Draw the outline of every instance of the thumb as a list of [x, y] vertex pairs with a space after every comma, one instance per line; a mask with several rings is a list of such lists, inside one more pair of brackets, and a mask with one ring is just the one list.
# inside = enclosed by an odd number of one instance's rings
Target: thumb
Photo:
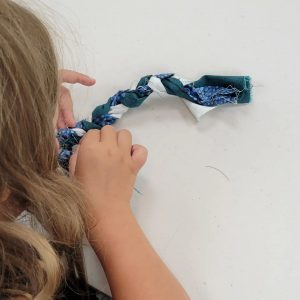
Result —
[[76, 165], [79, 149], [80, 145], [78, 144], [76, 147], [76, 148], [69, 161], [69, 170], [70, 176], [74, 176], [75, 174]]
[[131, 155], [133, 161], [135, 166], [136, 173], [138, 173], [145, 163], [147, 159], [148, 153], [147, 149], [143, 146], [135, 144], [135, 145], [132, 146]]

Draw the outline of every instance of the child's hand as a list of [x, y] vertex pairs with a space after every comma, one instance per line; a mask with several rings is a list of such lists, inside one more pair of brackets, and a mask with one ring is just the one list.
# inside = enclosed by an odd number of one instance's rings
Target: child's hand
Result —
[[[76, 123], [73, 112], [73, 107], [71, 95], [69, 90], [61, 84], [59, 101], [58, 106], [59, 104], [59, 112], [57, 124], [57, 128], [74, 127]], [[96, 81], [88, 76], [74, 71], [68, 70], [61, 70], [59, 75], [61, 83], [67, 83], [74, 84], [78, 83], [85, 86], [90, 86], [94, 85]]]
[[111, 209], [115, 210], [125, 206], [129, 207], [130, 200], [137, 174], [146, 161], [147, 157], [147, 150], [143, 146], [137, 145], [132, 145], [132, 138], [131, 133], [127, 130], [122, 130], [118, 132], [111, 126], [106, 126], [99, 130], [90, 130], [83, 138], [75, 153], [71, 158], [69, 167], [70, 171], [81, 183], [86, 193], [89, 211], [97, 219], [101, 218], [100, 214], [106, 215]]
[[72, 157], [70, 163], [70, 170], [82, 184], [85, 191], [89, 217], [88, 221], [87, 236], [106, 273], [112, 293], [113, 299], [126, 299], [189, 300], [188, 296], [184, 290], [151, 246], [130, 209], [129, 203], [137, 173], [145, 163], [147, 156], [147, 151], [144, 147], [132, 144], [132, 138], [130, 132], [126, 130], [117, 131], [111, 126], [106, 126], [101, 130], [91, 130], [84, 136], [77, 152]]

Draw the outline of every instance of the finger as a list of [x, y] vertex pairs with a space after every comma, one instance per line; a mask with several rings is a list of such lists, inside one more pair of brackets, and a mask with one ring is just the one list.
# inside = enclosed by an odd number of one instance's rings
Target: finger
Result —
[[91, 129], [86, 133], [80, 141], [80, 145], [83, 145], [84, 143], [95, 142], [100, 142], [101, 137], [101, 133], [100, 130], [96, 129]]
[[61, 96], [59, 108], [64, 120], [65, 124], [69, 127], [75, 127], [76, 123], [74, 116], [73, 109], [73, 104], [72, 100], [71, 95], [68, 89], [63, 89], [62, 95]]
[[113, 145], [117, 145], [117, 133], [113, 126], [107, 125], [101, 129], [101, 142], [109, 143], [109, 144]]
[[62, 113], [60, 112], [58, 117], [57, 126], [58, 129], [65, 128], [67, 127], [64, 120]]
[[132, 143], [132, 136], [130, 132], [131, 131], [125, 130], [120, 130], [117, 135], [117, 141], [120, 148], [124, 151], [129, 154], [131, 153]]
[[148, 153], [147, 149], [143, 146], [139, 145], [133, 145], [132, 147], [131, 156], [134, 163], [135, 169], [137, 173], [141, 168], [142, 168], [145, 163], [147, 159]]
[[65, 109], [67, 110], [63, 110], [62, 113], [64, 121], [67, 127], [74, 127], [76, 126], [76, 122], [74, 117], [73, 110], [71, 109]]
[[96, 80], [92, 78], [87, 75], [75, 71], [69, 70], [61, 70], [60, 73], [60, 75], [62, 82], [71, 83], [69, 84], [74, 84], [78, 83], [87, 86], [91, 86], [95, 84], [96, 82]]
[[76, 167], [77, 157], [78, 157], [78, 153], [80, 145], [77, 145], [76, 149], [72, 155], [69, 161], [69, 172], [71, 176], [74, 176]]

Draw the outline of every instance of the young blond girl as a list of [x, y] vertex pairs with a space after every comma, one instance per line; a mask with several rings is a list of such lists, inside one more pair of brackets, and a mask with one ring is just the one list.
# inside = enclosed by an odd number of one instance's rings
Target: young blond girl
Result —
[[[188, 299], [187, 294], [164, 264], [148, 242], [130, 209], [130, 200], [137, 173], [146, 161], [147, 153], [146, 149], [139, 145], [132, 145], [132, 138], [130, 132], [126, 130], [116, 131], [112, 126], [105, 126], [101, 131], [92, 130], [87, 133], [70, 162], [70, 176], [64, 175], [57, 163], [57, 143], [55, 139], [55, 127], [74, 126], [69, 92], [60, 85], [64, 82], [92, 85], [96, 82], [88, 77], [71, 71], [59, 71], [53, 44], [45, 26], [33, 13], [10, 0], [0, 0], [0, 299], [91, 299], [86, 282], [82, 251], [82, 240], [85, 235], [94, 249], [105, 270], [111, 289], [113, 299], [120, 300], [133, 299]], [[21, 223], [16, 222], [16, 217], [25, 209], [43, 228], [42, 234]], [[77, 294], [76, 298], [67, 293], [67, 289]]]

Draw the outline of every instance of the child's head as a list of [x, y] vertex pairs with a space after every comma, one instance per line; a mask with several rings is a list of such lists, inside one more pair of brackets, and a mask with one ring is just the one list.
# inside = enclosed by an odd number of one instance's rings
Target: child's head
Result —
[[[40, 299], [47, 299], [55, 290], [60, 279], [61, 265], [56, 255], [64, 253], [68, 261], [77, 252], [80, 261], [80, 250], [81, 240], [84, 230], [84, 208], [80, 191], [71, 180], [64, 176], [58, 167], [53, 121], [57, 105], [59, 88], [58, 69], [55, 52], [51, 38], [45, 26], [33, 13], [10, 0], [0, 0], [0, 254], [0, 295], [7, 293], [40, 295]], [[48, 232], [48, 241], [25, 227], [12, 222], [13, 215], [16, 211], [25, 209], [29, 211], [42, 225]], [[81, 261], [77, 267], [81, 267]]]
[[58, 97], [58, 68], [55, 54], [51, 39], [46, 28], [37, 17], [27, 10], [10, 1], [0, 1], [0, 24], [0, 103], [0, 130], [1, 160], [5, 157], [4, 163], [9, 164], [9, 168], [22, 169], [26, 173], [28, 169], [34, 168], [38, 173], [42, 174], [56, 167], [54, 140], [53, 119]]

